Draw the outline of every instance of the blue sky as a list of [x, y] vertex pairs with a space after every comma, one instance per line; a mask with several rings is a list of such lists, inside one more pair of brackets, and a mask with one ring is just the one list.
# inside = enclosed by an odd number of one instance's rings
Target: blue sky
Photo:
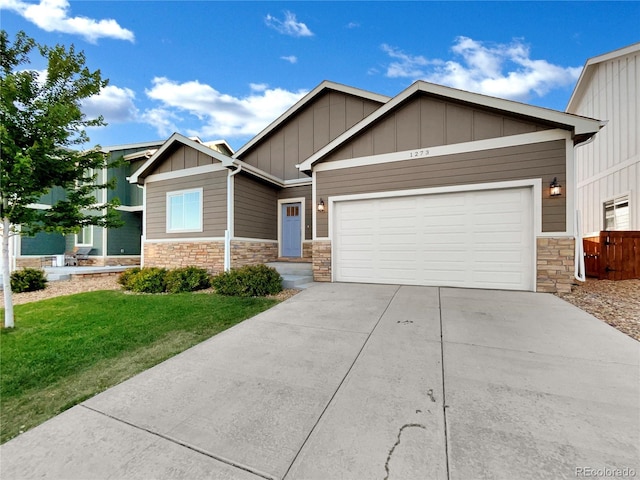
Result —
[[[90, 69], [100, 69], [110, 86], [84, 104], [87, 116], [103, 115], [109, 126], [88, 131], [92, 144], [113, 145], [166, 139], [174, 131], [206, 140], [225, 139], [236, 150], [321, 81], [330, 80], [392, 97], [419, 79], [563, 111], [586, 59], [640, 41], [640, 2], [301, 2], [0, 0], [0, 23], [12, 38], [21, 29], [41, 44], [73, 44], [85, 53]], [[45, 65], [34, 61], [30, 68], [40, 69]]]

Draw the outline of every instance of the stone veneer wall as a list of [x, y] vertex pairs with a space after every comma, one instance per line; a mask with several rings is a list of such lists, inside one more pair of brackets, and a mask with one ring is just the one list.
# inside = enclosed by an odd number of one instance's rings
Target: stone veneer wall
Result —
[[224, 269], [224, 241], [194, 242], [160, 242], [156, 243], [148, 242], [144, 243], [144, 267], [163, 267], [168, 269], [195, 266], [206, 269], [209, 273], [214, 274], [221, 273]]
[[231, 266], [235, 268], [247, 265], [255, 265], [275, 261], [278, 255], [278, 243], [276, 242], [248, 241], [232, 240], [231, 245]]
[[313, 254], [312, 265], [314, 281], [321, 282], [331, 282], [331, 240], [317, 240], [313, 242]]
[[303, 248], [302, 257], [308, 259], [312, 259], [313, 255], [313, 242], [311, 241], [304, 241], [303, 244]]
[[549, 238], [537, 238], [537, 291], [545, 293], [569, 293], [574, 283], [575, 239], [571, 237], [549, 237]]
[[107, 256], [104, 261], [105, 266], [136, 266], [140, 265], [141, 257], [139, 256], [129, 255], [131, 256]]

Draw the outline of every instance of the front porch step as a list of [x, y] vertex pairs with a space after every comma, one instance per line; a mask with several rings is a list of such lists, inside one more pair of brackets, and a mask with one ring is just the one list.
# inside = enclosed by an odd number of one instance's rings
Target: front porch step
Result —
[[313, 279], [312, 266], [311, 262], [270, 262], [265, 265], [276, 269], [283, 279], [282, 284], [283, 288], [288, 289], [286, 288], [302, 289], [306, 288], [313, 283]]

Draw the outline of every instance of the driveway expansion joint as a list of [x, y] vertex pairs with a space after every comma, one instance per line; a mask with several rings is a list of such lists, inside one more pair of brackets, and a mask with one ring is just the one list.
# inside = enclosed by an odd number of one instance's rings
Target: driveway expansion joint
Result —
[[136, 429], [183, 447], [202, 455], [235, 468], [239, 469], [267, 480], [280, 480], [279, 478], [223, 457], [218, 456], [172, 437], [154, 431], [140, 426], [88, 406], [84, 404], [79, 404], [79, 406], [115, 421], [129, 426]]

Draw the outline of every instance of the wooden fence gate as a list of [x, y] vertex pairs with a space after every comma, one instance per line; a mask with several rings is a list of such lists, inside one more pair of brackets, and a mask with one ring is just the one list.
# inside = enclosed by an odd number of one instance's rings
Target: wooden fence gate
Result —
[[640, 278], [640, 231], [601, 231], [599, 236], [587, 237], [583, 238], [586, 275], [600, 279], [620, 280]]

